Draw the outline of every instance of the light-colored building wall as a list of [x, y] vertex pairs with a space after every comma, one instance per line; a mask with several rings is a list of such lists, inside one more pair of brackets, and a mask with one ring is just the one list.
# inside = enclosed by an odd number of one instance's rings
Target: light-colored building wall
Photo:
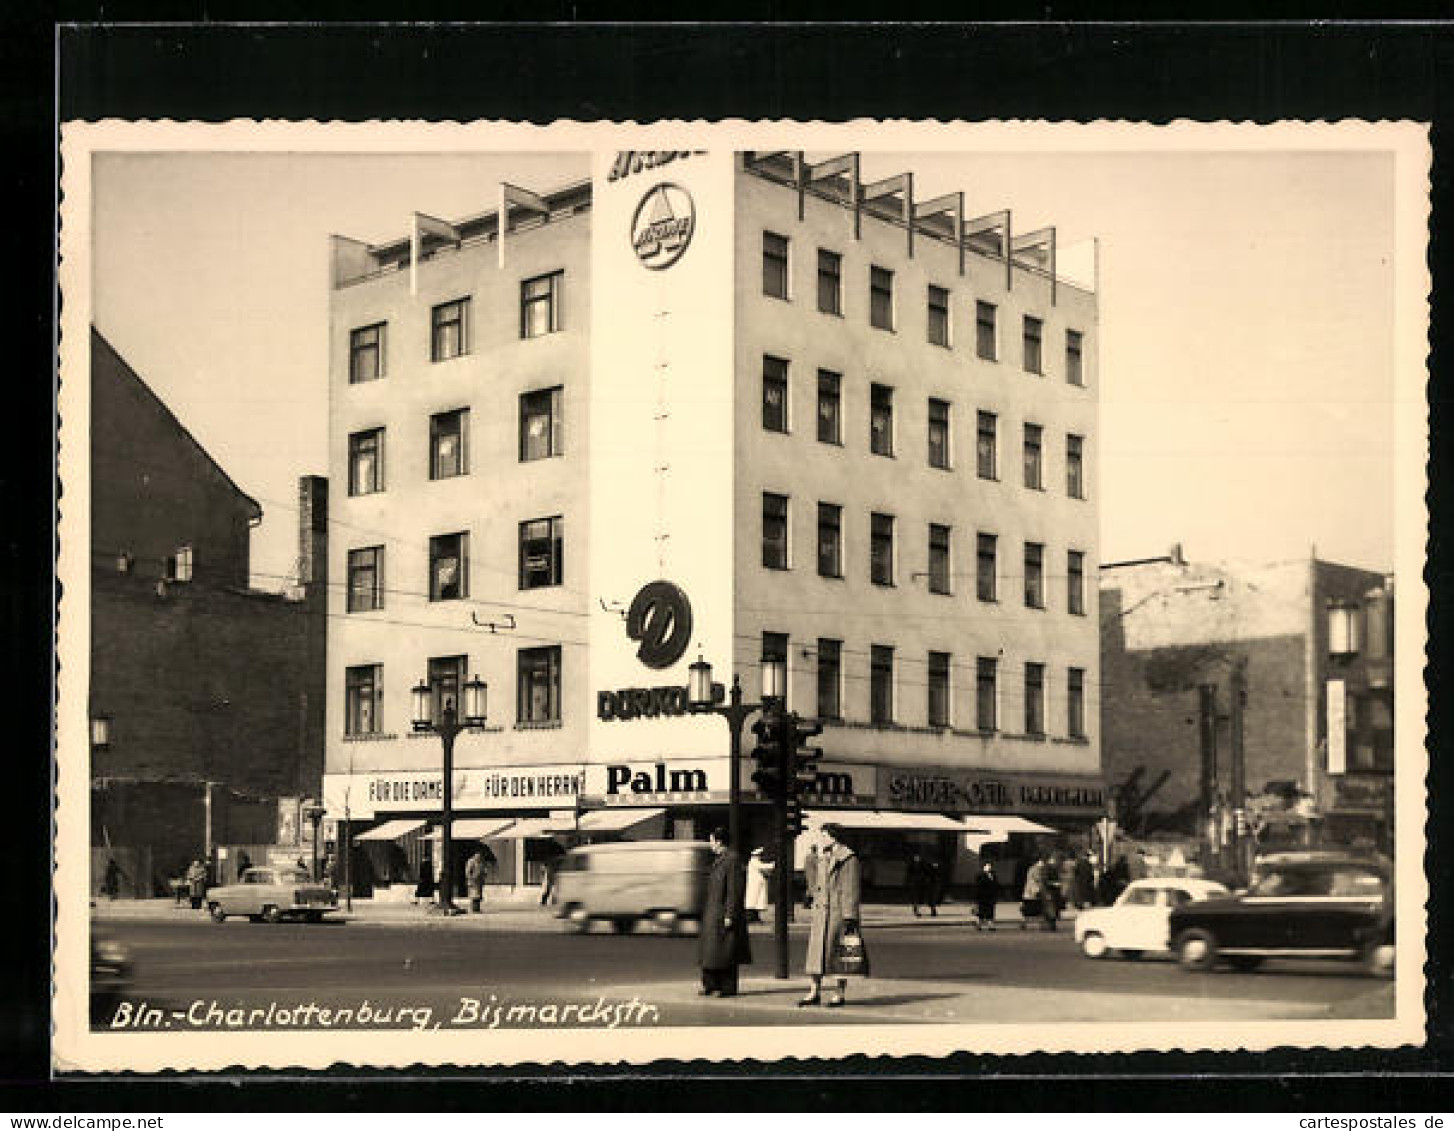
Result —
[[[796, 190], [745, 172], [738, 174], [737, 333], [737, 666], [748, 671], [757, 664], [764, 630], [790, 635], [790, 703], [803, 714], [816, 714], [816, 647], [819, 636], [843, 640], [843, 725], [830, 728], [821, 743], [830, 758], [895, 765], [965, 766], [1094, 774], [1099, 768], [1095, 701], [1099, 664], [1095, 611], [1097, 327], [1094, 296], [1061, 283], [1053, 306], [1048, 280], [1017, 269], [1013, 291], [1006, 288], [1004, 261], [969, 254], [961, 277], [954, 247], [919, 233], [910, 259], [903, 227], [866, 214], [856, 240], [851, 209], [809, 193], [799, 222]], [[762, 567], [762, 492], [789, 495], [790, 569], [782, 572]], [[870, 647], [895, 647], [895, 728], [869, 727]], [[789, 434], [762, 427], [763, 354], [789, 360]], [[842, 505], [844, 578], [823, 578], [817, 570], [817, 503]], [[975, 724], [975, 661], [980, 655], [999, 658], [999, 733], [981, 737]], [[928, 651], [951, 653], [951, 731], [927, 729]], [[817, 372], [821, 368], [842, 374], [842, 447], [817, 439]], [[886, 588], [869, 581], [871, 513], [895, 516], [895, 585]], [[764, 229], [790, 238], [788, 301], [762, 294], [762, 242]], [[1046, 739], [1023, 737], [1023, 664], [1046, 664]], [[869, 440], [870, 384], [894, 388], [894, 456], [872, 454]], [[927, 585], [929, 523], [951, 526], [951, 595], [932, 594]], [[817, 255], [820, 247], [842, 255], [843, 317], [817, 310]], [[928, 401], [931, 396], [951, 404], [951, 469], [928, 465]], [[992, 411], [999, 419], [999, 481], [981, 480], [975, 466], [977, 412]], [[975, 594], [976, 534], [998, 535], [998, 602], [980, 602]], [[894, 272], [895, 329], [887, 332], [869, 325], [870, 267]], [[1022, 483], [1022, 425], [1028, 420], [1044, 428], [1044, 491], [1027, 490]], [[1026, 540], [1044, 543], [1045, 610], [1026, 608], [1021, 584]], [[1066, 740], [1067, 667], [1085, 669], [1087, 740]], [[975, 299], [998, 306], [999, 361], [979, 360], [975, 348]], [[932, 284], [950, 291], [950, 348], [927, 341], [927, 288]], [[1044, 375], [1025, 372], [1020, 352], [1021, 314], [1044, 319]], [[1066, 497], [1065, 434], [1085, 437], [1086, 499]], [[1084, 616], [1066, 610], [1066, 552], [1071, 548], [1085, 554]], [[1066, 382], [1065, 328], [1084, 333], [1085, 388]]]

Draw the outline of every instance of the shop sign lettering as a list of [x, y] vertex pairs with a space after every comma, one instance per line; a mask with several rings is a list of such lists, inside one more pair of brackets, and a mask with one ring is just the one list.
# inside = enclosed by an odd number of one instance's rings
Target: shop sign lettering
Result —
[[619, 151], [607, 178], [608, 183], [615, 182], [632, 175], [658, 168], [679, 159], [691, 156], [693, 151]]
[[607, 765], [606, 770], [607, 796], [618, 796], [626, 791], [634, 795], [653, 794], [707, 793], [708, 789], [708, 778], [705, 770], [700, 768], [670, 768], [664, 763], [659, 762], [647, 769], [634, 769], [629, 765]]
[[1072, 782], [1053, 782], [984, 777], [946, 772], [932, 773], [889, 772], [885, 774], [886, 784], [883, 801], [887, 808], [924, 809], [959, 811], [983, 811], [1030, 812], [1052, 810], [1085, 812], [1105, 810], [1104, 789], [1100, 783]]

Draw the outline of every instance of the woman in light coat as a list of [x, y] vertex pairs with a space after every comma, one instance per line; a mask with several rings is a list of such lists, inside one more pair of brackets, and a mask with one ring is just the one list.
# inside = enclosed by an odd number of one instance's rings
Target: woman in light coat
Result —
[[767, 863], [764, 859], [762, 846], [753, 850], [747, 864], [745, 895], [745, 908], [749, 922], [761, 922], [763, 914], [769, 906], [769, 878], [773, 870], [773, 865]]
[[[844, 1005], [847, 977], [837, 956], [842, 937], [851, 930], [857, 934], [860, 919], [861, 871], [858, 856], [839, 840], [833, 827], [826, 825], [823, 829], [824, 845], [818, 856], [805, 969], [810, 981], [810, 990], [798, 1005], [805, 1006], [820, 1003], [823, 976], [837, 975], [837, 991], [823, 1003], [832, 1008]], [[856, 974], [867, 975], [869, 971], [866, 947], [863, 966]]]

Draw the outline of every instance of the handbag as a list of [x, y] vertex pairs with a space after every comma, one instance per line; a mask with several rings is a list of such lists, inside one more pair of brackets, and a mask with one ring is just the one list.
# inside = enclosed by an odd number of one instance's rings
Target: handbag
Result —
[[867, 971], [867, 958], [862, 936], [857, 927], [845, 929], [839, 936], [834, 949], [832, 967], [834, 972], [841, 975], [864, 975]]

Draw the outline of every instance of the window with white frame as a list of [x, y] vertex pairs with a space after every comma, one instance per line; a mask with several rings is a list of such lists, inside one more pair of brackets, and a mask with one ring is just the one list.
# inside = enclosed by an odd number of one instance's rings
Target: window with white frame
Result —
[[894, 722], [894, 647], [875, 644], [871, 646], [870, 665], [870, 722], [877, 725], [886, 725]]
[[520, 335], [522, 339], [539, 337], [561, 330], [561, 306], [564, 272], [556, 271], [551, 273], [522, 281], [520, 300]]
[[469, 351], [469, 325], [470, 299], [466, 297], [433, 306], [431, 313], [431, 361], [440, 362], [466, 355]]
[[519, 526], [519, 588], [523, 590], [561, 585], [563, 581], [563, 516], [553, 516], [521, 522]]
[[519, 724], [548, 724], [561, 722], [561, 646], [554, 645], [522, 649], [518, 652], [517, 669], [517, 720]]
[[774, 493], [764, 492], [762, 496], [762, 564], [765, 569], [784, 570], [789, 569], [788, 530], [789, 500], [787, 496]]
[[457, 409], [432, 415], [430, 419], [430, 479], [437, 480], [465, 475], [468, 471], [467, 442], [469, 409]]
[[373, 611], [384, 607], [384, 546], [374, 546], [351, 550], [348, 555], [347, 612]]
[[948, 728], [951, 724], [951, 653], [929, 651], [928, 656], [928, 687], [927, 720], [929, 726], [935, 728]]
[[763, 295], [786, 300], [789, 296], [789, 237], [764, 230], [762, 246]]
[[382, 730], [382, 664], [371, 664], [347, 667], [345, 674], [345, 734], [351, 736], [377, 734]]
[[762, 425], [764, 430], [782, 433], [789, 432], [789, 388], [788, 377], [789, 365], [786, 360], [764, 354], [762, 373]]

